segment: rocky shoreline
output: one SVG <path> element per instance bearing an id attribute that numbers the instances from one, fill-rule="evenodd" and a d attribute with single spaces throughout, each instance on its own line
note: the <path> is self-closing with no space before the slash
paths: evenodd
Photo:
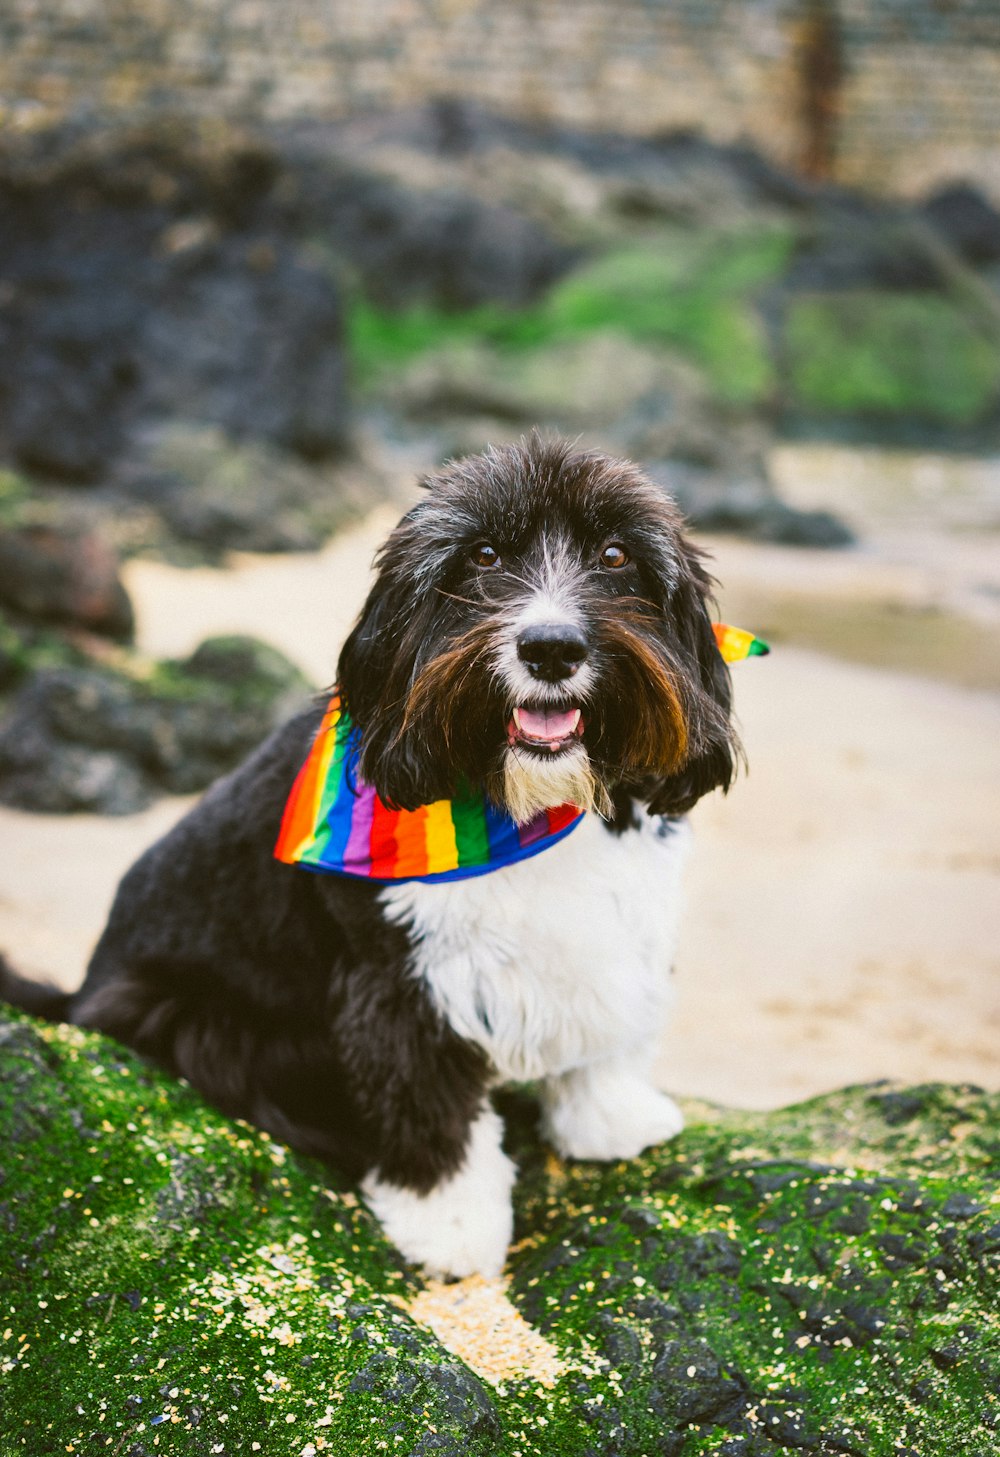
<path id="1" fill-rule="evenodd" d="M 0 707 L 0 802 L 41 810 L 128 809 L 182 782 L 145 750 L 144 783 L 116 797 L 101 790 L 122 734 L 100 724 L 162 704 L 164 737 L 175 734 L 163 698 L 135 683 L 180 672 L 129 655 L 134 610 L 121 583 L 118 559 L 145 556 L 189 564 L 226 561 L 231 552 L 310 552 L 382 502 L 401 499 L 399 459 L 412 465 L 408 481 L 446 458 L 541 427 L 638 460 L 679 501 L 695 528 L 788 546 L 849 548 L 856 532 L 838 511 L 789 499 L 771 469 L 776 439 L 801 432 L 923 432 L 953 448 L 1000 439 L 1000 217 L 974 189 L 957 186 L 911 208 L 801 181 L 746 151 L 680 135 L 645 139 L 527 127 L 457 103 L 403 115 L 266 131 L 178 122 L 145 129 L 86 126 L 7 135 L 0 146 L 0 275 Z M 85 736 L 52 732 L 55 699 L 93 696 L 117 708 L 89 717 Z M 225 769 L 231 759 L 198 738 L 189 713 L 185 750 Z M 67 736 L 79 763 L 48 775 L 45 765 Z"/>
<path id="2" fill-rule="evenodd" d="M 688 1105 L 689 1128 L 677 1141 L 626 1165 L 562 1164 L 537 1141 L 532 1098 L 519 1094 L 504 1103 L 511 1149 L 519 1164 L 516 1238 L 505 1281 L 486 1301 L 474 1289 L 444 1297 L 453 1317 L 442 1325 L 442 1296 L 399 1262 L 350 1188 L 246 1125 L 233 1123 L 108 1039 L 10 1016 L 0 1026 L 3 1239 L 0 1280 L 6 1311 L 0 1349 L 6 1394 L 0 1432 L 14 1452 L 29 1432 L 33 1455 L 113 1446 L 139 1457 L 176 1453 L 414 1453 L 589 1457 L 720 1454 L 730 1457 L 903 1457 L 987 1457 L 1000 1429 L 997 1097 L 967 1086 L 859 1087 L 767 1115 Z M 489 1312 L 507 1364 L 490 1364 L 455 1317 L 463 1298 Z"/>

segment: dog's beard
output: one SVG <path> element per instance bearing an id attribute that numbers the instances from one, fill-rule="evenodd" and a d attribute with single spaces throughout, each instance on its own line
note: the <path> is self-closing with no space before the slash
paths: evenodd
<path id="1" fill-rule="evenodd" d="M 549 757 L 512 746 L 505 751 L 497 788 L 505 809 L 516 823 L 523 824 L 545 810 L 571 803 L 582 810 L 592 810 L 606 817 L 612 813 L 611 799 L 606 788 L 594 772 L 589 756 L 582 745 L 575 745 Z"/>

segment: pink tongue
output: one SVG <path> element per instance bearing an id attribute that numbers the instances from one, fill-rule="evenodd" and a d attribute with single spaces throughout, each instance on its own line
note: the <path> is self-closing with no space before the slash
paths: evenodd
<path id="1" fill-rule="evenodd" d="M 526 737 L 541 741 L 557 741 L 568 737 L 575 731 L 579 718 L 579 710 L 575 709 L 562 712 L 533 711 L 519 707 L 517 715 L 520 731 Z"/>

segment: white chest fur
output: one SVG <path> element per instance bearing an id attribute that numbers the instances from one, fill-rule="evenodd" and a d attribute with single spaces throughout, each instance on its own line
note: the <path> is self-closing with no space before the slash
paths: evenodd
<path id="1" fill-rule="evenodd" d="M 382 898 L 387 917 L 406 926 L 414 939 L 414 973 L 422 978 L 441 1013 L 461 1036 L 483 1047 L 502 1081 L 544 1078 L 620 1053 L 643 1053 L 659 1029 L 666 1006 L 678 923 L 680 874 L 690 838 L 687 824 L 644 818 L 642 828 L 615 837 L 595 815 L 588 815 L 579 827 L 558 844 L 528 860 L 477 878 L 446 884 L 407 883 L 385 890 Z"/>

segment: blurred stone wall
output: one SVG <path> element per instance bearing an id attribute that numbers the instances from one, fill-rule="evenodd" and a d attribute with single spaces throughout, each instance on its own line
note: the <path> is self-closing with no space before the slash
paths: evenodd
<path id="1" fill-rule="evenodd" d="M 141 119 L 176 113 L 273 122 L 403 106 L 435 96 L 467 96 L 507 114 L 644 133 L 676 127 L 696 127 L 718 141 L 750 140 L 782 164 L 908 195 L 944 177 L 965 176 L 1000 194 L 1000 3 L 996 0 L 3 0 L 0 4 L 0 121 L 27 127 L 69 117 Z"/>

